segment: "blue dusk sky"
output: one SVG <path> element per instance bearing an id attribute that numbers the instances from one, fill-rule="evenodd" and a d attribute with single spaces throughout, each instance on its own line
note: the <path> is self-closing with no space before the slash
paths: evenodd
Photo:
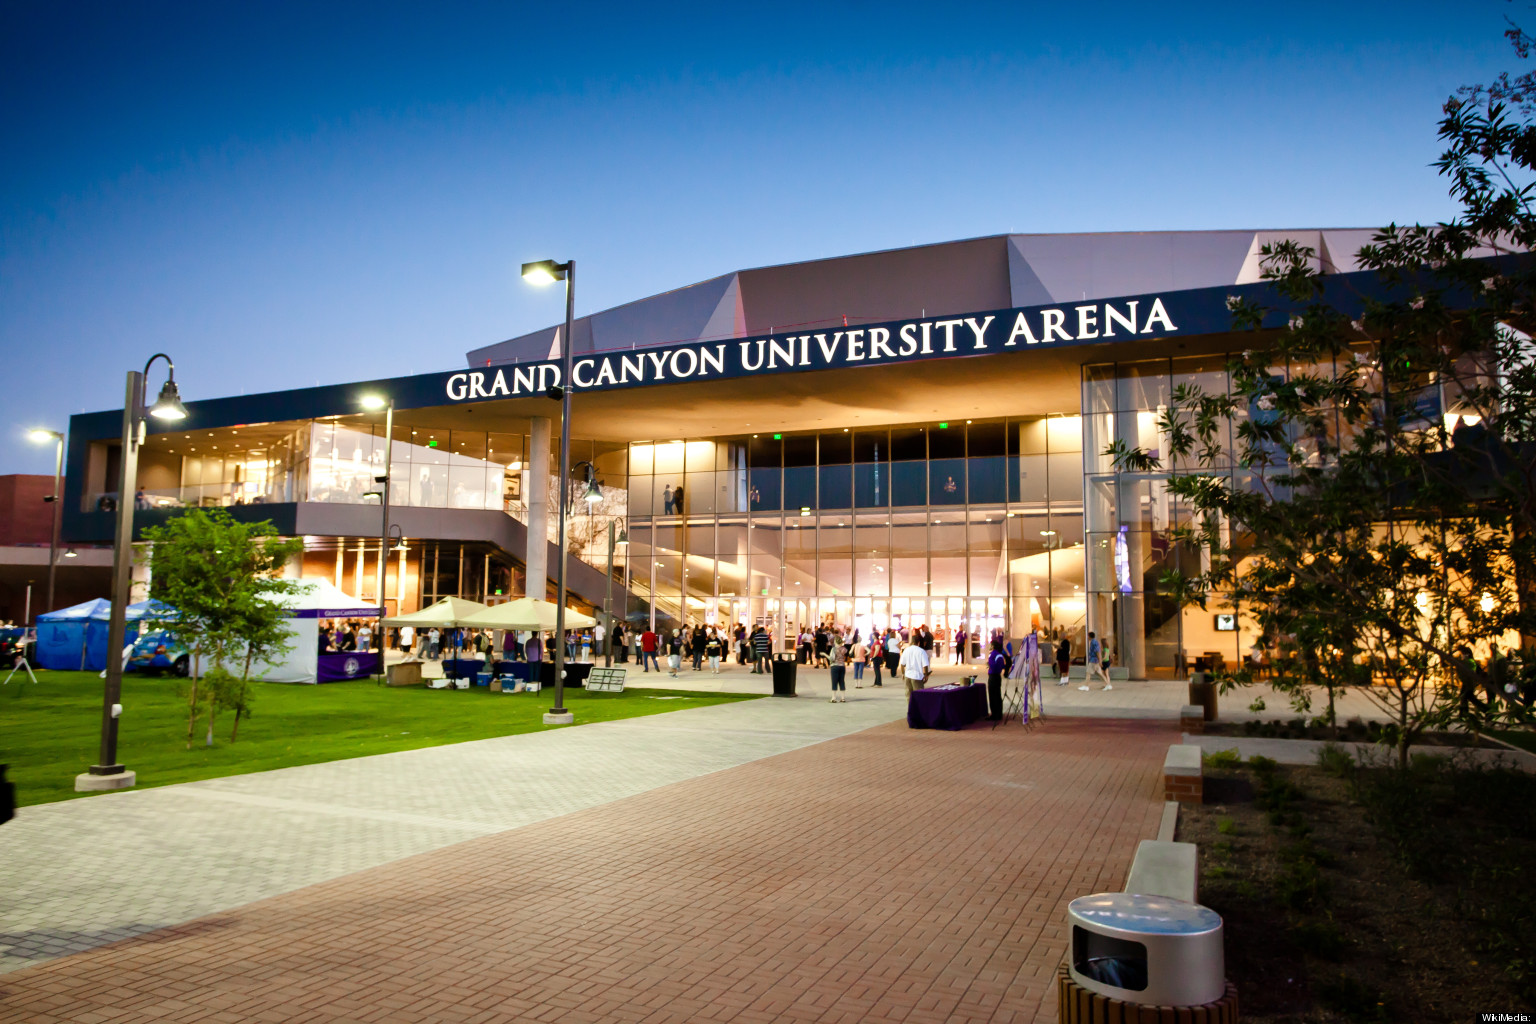
<path id="1" fill-rule="evenodd" d="M 1011 3 L 523 4 L 5 0 L 0 7 L 0 176 L 0 350 L 6 370 L 0 472 L 52 472 L 52 453 L 24 442 L 26 426 L 66 427 L 69 414 L 121 406 L 125 372 L 162 349 L 174 356 L 184 397 L 196 399 L 461 367 L 467 350 L 554 323 L 564 314 L 559 290 L 532 290 L 516 277 L 523 260 L 577 258 L 579 315 L 736 269 L 1006 232 L 1345 226 L 1440 220 L 1453 210 L 1432 168 L 1441 102 L 1458 87 L 1520 66 L 1502 34 L 1506 18 L 1536 14 L 1508 3 L 1050 4 Z"/>

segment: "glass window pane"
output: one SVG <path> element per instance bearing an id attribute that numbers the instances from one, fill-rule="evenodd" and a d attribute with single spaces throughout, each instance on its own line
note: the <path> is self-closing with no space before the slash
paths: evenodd
<path id="1" fill-rule="evenodd" d="M 933 459 L 929 464 L 930 470 L 930 503 L 934 505 L 950 505 L 963 504 L 965 500 L 965 460 L 957 458 Z"/>
<path id="2" fill-rule="evenodd" d="M 845 465 L 822 465 L 819 470 L 819 507 L 833 509 L 851 508 L 851 485 L 852 467 Z"/>
<path id="3" fill-rule="evenodd" d="M 1004 516 L 1002 508 L 992 510 L 972 510 L 966 530 L 967 555 L 969 559 L 969 592 L 972 597 L 984 596 L 1001 597 L 1007 593 L 1008 568 L 1004 558 L 1003 536 L 1004 532 Z"/>
<path id="4" fill-rule="evenodd" d="M 1117 374 L 1116 407 L 1118 411 L 1153 409 L 1160 405 L 1166 405 L 1169 400 L 1169 364 L 1167 360 L 1160 359 L 1141 362 L 1117 364 Z"/>
<path id="5" fill-rule="evenodd" d="M 875 462 L 889 460 L 889 436 L 886 430 L 876 431 L 856 431 L 853 435 L 853 459 L 858 462 Z"/>
<path id="6" fill-rule="evenodd" d="M 757 435 L 747 440 L 749 467 L 754 468 L 779 468 L 782 463 L 782 442 L 767 435 Z"/>
<path id="7" fill-rule="evenodd" d="M 925 513 L 898 513 L 891 516 L 891 560 L 892 594 L 910 597 L 927 593 L 927 517 Z"/>
<path id="8" fill-rule="evenodd" d="M 971 503 L 1001 503 L 1006 500 L 1006 481 L 1007 459 L 1001 455 L 993 457 L 968 458 L 967 474 L 970 499 Z"/>
<path id="9" fill-rule="evenodd" d="M 783 440 L 784 466 L 811 467 L 816 466 L 816 435 L 812 434 L 786 435 Z"/>
<path id="10" fill-rule="evenodd" d="M 715 482 L 716 473 L 710 472 L 689 472 L 686 477 L 686 492 L 681 499 L 674 491 L 674 506 L 680 514 L 693 515 L 713 514 L 717 509 L 717 494 Z M 709 462 L 713 466 L 713 458 Z"/>
<path id="11" fill-rule="evenodd" d="M 1051 455 L 1047 457 L 1050 499 L 1052 508 L 1081 508 L 1082 498 L 1082 459 L 1080 454 L 1073 453 L 1064 455 Z"/>
<path id="12" fill-rule="evenodd" d="M 861 508 L 884 507 L 890 504 L 890 471 L 887 463 L 858 463 L 853 467 L 855 506 Z"/>
<path id="13" fill-rule="evenodd" d="M 1052 453 L 1077 452 L 1082 450 L 1082 417 L 1075 415 L 1070 416 L 1051 416 L 1046 421 L 1047 426 L 1048 450 Z"/>
<path id="14" fill-rule="evenodd" d="M 962 512 L 946 516 L 935 515 L 929 530 L 931 582 L 930 592 L 935 595 L 962 596 L 967 593 L 966 569 L 967 529 Z"/>
<path id="15" fill-rule="evenodd" d="M 967 430 L 967 456 L 971 458 L 999 456 L 1006 456 L 1006 433 L 1005 424 L 1000 422 L 971 424 Z"/>
<path id="16" fill-rule="evenodd" d="M 844 465 L 852 462 L 852 432 L 847 430 L 824 433 L 819 436 L 819 463 L 824 466 L 833 465 Z"/>
<path id="17" fill-rule="evenodd" d="M 965 432 L 963 424 L 956 424 L 949 427 L 936 429 L 929 431 L 929 459 L 954 458 L 962 458 L 965 454 Z"/>
<path id="18" fill-rule="evenodd" d="M 894 462 L 890 464 L 892 504 L 899 506 L 927 505 L 927 463 L 916 461 L 908 462 Z"/>
<path id="19" fill-rule="evenodd" d="M 921 428 L 906 428 L 892 430 L 890 439 L 891 451 L 890 457 L 893 461 L 904 460 L 923 460 L 927 458 L 927 447 L 926 432 Z"/>
<path id="20" fill-rule="evenodd" d="M 680 477 L 684 471 L 684 462 L 686 446 L 683 442 L 667 442 L 654 445 L 655 472 L 656 476 L 668 476 L 674 478 Z"/>
<path id="21" fill-rule="evenodd" d="M 777 468 L 754 468 L 749 470 L 748 503 L 750 511 L 776 510 L 781 508 L 781 471 Z"/>
<path id="22" fill-rule="evenodd" d="M 814 509 L 817 504 L 816 492 L 817 474 L 815 465 L 787 467 L 784 471 L 783 494 L 784 507 L 792 513 L 801 509 Z"/>

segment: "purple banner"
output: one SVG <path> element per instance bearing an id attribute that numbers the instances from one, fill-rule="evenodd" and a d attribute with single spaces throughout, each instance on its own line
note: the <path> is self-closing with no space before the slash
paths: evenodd
<path id="1" fill-rule="evenodd" d="M 379 669 L 379 654 L 375 652 L 342 652 L 318 654 L 317 677 L 318 682 L 342 681 L 368 677 L 377 673 Z"/>

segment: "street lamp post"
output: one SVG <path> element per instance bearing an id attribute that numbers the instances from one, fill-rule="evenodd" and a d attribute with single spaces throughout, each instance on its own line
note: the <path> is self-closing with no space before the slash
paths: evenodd
<path id="1" fill-rule="evenodd" d="M 391 467 L 393 402 L 392 397 L 383 397 L 376 395 L 366 395 L 360 400 L 365 409 L 374 410 L 383 408 L 385 412 L 385 436 L 383 462 L 383 472 L 374 476 L 375 481 L 380 487 L 381 511 L 381 539 L 380 558 L 377 576 L 377 594 L 379 609 L 379 621 L 375 640 L 380 663 L 379 671 L 382 676 L 385 669 L 384 661 L 386 648 L 384 620 L 387 616 L 386 594 L 388 553 L 390 548 L 390 475 Z"/>
<path id="2" fill-rule="evenodd" d="M 557 397 L 562 406 L 559 466 L 559 486 L 560 504 L 557 523 L 558 549 L 555 663 L 555 706 L 542 717 L 545 724 L 571 724 L 575 716 L 563 706 L 565 670 L 565 625 L 567 546 L 567 511 L 570 470 L 570 419 L 572 387 L 574 296 L 575 263 L 573 259 L 562 263 L 552 260 L 543 260 L 522 265 L 522 277 L 533 284 L 547 284 L 562 279 L 566 286 L 566 313 L 561 345 L 562 367 Z"/>
<path id="3" fill-rule="evenodd" d="M 627 532 L 622 531 L 615 537 L 616 520 L 610 519 L 608 534 L 607 589 L 604 608 L 606 618 L 605 637 L 605 667 L 612 667 L 612 655 L 614 619 L 612 612 L 612 599 L 614 556 L 616 546 L 628 545 Z"/>
<path id="4" fill-rule="evenodd" d="M 129 788 L 135 783 L 135 774 L 117 762 L 117 740 L 123 661 L 121 656 L 126 632 L 126 611 L 131 583 L 133 534 L 138 450 L 144 439 L 147 415 L 172 422 L 188 416 L 174 381 L 174 365 L 169 356 L 158 352 L 146 364 L 144 370 L 127 372 L 116 520 L 111 598 L 99 760 L 76 779 L 76 791 L 87 791 Z M 168 364 L 168 378 L 153 406 L 146 409 L 145 385 L 150 367 L 161 358 Z"/>
<path id="5" fill-rule="evenodd" d="M 42 428 L 29 431 L 30 440 L 40 444 L 53 440 L 56 444 L 56 464 L 52 494 L 45 500 L 52 503 L 50 549 L 44 611 L 54 610 L 57 552 L 60 534 L 62 498 L 61 485 L 65 434 L 61 432 Z"/>

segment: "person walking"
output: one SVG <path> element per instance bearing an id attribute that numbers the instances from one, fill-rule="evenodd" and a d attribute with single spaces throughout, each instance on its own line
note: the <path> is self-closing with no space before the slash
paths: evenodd
<path id="1" fill-rule="evenodd" d="M 652 627 L 648 627 L 640 637 L 641 653 L 641 660 L 643 671 L 648 673 L 654 665 L 657 671 L 661 671 L 657 659 L 659 638 Z"/>
<path id="2" fill-rule="evenodd" d="M 1068 684 L 1069 678 L 1071 654 L 1071 641 L 1069 636 L 1063 634 L 1056 648 L 1055 656 L 1058 673 L 1057 686 L 1064 686 Z"/>
<path id="3" fill-rule="evenodd" d="M 1103 680 L 1102 690 L 1108 690 L 1113 689 L 1104 667 L 1105 658 L 1103 644 L 1094 632 L 1090 631 L 1086 658 L 1085 675 L 1085 684 L 1078 687 L 1079 690 L 1089 691 L 1091 682 L 1096 675 Z"/>
<path id="4" fill-rule="evenodd" d="M 862 688 L 862 681 L 868 655 L 868 648 L 861 638 L 859 632 L 855 631 L 852 640 L 852 659 L 854 671 L 855 687 Z"/>
<path id="5" fill-rule="evenodd" d="M 1002 640 L 993 638 L 987 662 L 987 690 L 989 714 L 989 721 L 1001 721 L 1003 717 L 1002 688 L 1002 679 L 1009 667 L 1009 661 Z"/>
<path id="6" fill-rule="evenodd" d="M 733 632 L 733 638 L 735 646 L 735 653 L 738 664 L 744 666 L 749 658 L 747 639 L 748 635 L 744 623 L 738 622 Z"/>
<path id="7" fill-rule="evenodd" d="M 908 643 L 899 655 L 899 663 L 906 685 L 908 696 L 914 690 L 923 686 L 931 672 L 930 660 L 925 650 L 915 643 Z"/>
<path id="8" fill-rule="evenodd" d="M 885 658 L 887 671 L 894 678 L 897 673 L 898 663 L 901 656 L 901 642 L 894 628 L 887 628 L 884 644 Z"/>
<path id="9" fill-rule="evenodd" d="M 703 659 L 706 655 L 706 648 L 708 641 L 704 627 L 700 625 L 695 627 L 691 639 L 691 651 L 694 671 L 701 671 Z M 709 633 L 713 635 L 713 626 Z"/>
<path id="10" fill-rule="evenodd" d="M 830 673 L 832 693 L 830 702 L 846 702 L 846 678 L 845 647 L 841 635 L 834 630 L 828 639 L 828 648 L 825 655 Z"/>
<path id="11" fill-rule="evenodd" d="M 755 666 L 753 670 L 753 674 L 760 674 L 771 671 L 770 662 L 772 651 L 772 640 L 770 635 L 764 627 L 757 626 L 751 639 L 752 650 Z"/>
<path id="12" fill-rule="evenodd" d="M 441 635 L 440 631 L 437 627 L 433 627 L 428 634 L 428 657 L 433 660 L 438 660 L 440 653 Z"/>
<path id="13" fill-rule="evenodd" d="M 679 629 L 674 629 L 667 640 L 667 650 L 670 675 L 674 678 L 678 677 L 681 664 L 683 638 Z"/>
<path id="14" fill-rule="evenodd" d="M 705 652 L 708 658 L 711 672 L 716 675 L 720 674 L 720 665 L 723 642 L 721 635 L 711 628 L 705 642 Z"/>

